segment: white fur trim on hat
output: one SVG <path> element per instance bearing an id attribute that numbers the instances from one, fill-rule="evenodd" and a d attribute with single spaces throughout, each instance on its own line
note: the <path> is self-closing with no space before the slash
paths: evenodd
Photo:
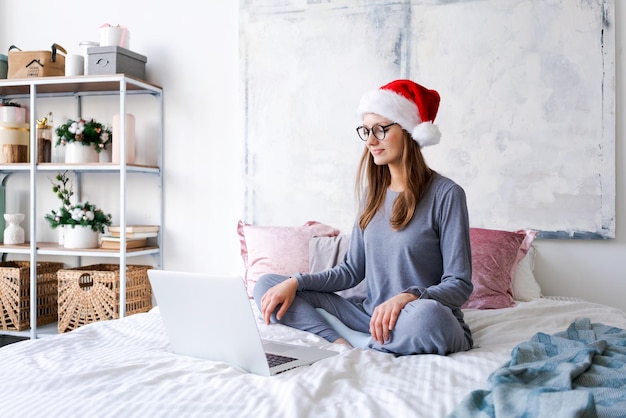
<path id="1" fill-rule="evenodd" d="M 441 133 L 437 125 L 433 124 L 433 123 L 429 121 L 418 124 L 411 132 L 412 138 L 419 143 L 420 147 L 424 147 L 438 144 L 440 141 Z"/>
<path id="2" fill-rule="evenodd" d="M 432 123 L 432 121 L 422 122 L 420 118 L 418 108 L 415 103 L 401 95 L 389 90 L 381 89 L 376 90 L 372 90 L 364 94 L 357 109 L 358 114 L 361 118 L 368 113 L 374 113 L 400 125 L 405 130 L 411 134 L 413 139 L 422 147 L 432 145 L 439 143 L 441 135 L 437 126 Z"/>

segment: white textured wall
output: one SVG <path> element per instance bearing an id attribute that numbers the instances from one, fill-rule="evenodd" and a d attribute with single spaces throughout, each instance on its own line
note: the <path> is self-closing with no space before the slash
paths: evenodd
<path id="1" fill-rule="evenodd" d="M 536 262 L 536 275 L 546 294 L 551 295 L 563 294 L 581 297 L 592 301 L 604 303 L 626 310 L 626 225 L 626 176 L 625 172 L 626 158 L 626 149 L 624 145 L 625 129 L 624 120 L 626 89 L 624 73 L 626 66 L 626 58 L 623 53 L 626 42 L 626 4 L 616 0 L 615 10 L 616 50 L 616 172 L 616 231 L 614 240 L 600 241 L 590 241 L 542 240 L 537 243 L 538 254 Z"/>
<path id="2" fill-rule="evenodd" d="M 337 1 L 304 4 L 299 1 L 246 1 L 241 11 L 242 61 L 246 85 L 246 138 L 250 159 L 251 215 L 260 222 L 277 222 L 293 215 L 288 205 L 277 208 L 274 202 L 290 200 L 307 211 L 343 224 L 352 200 L 349 191 L 361 145 L 354 132 L 356 106 L 362 93 L 397 78 L 410 78 L 439 91 L 443 98 L 436 121 L 443 133 L 441 144 L 424 150 L 430 166 L 452 178 L 466 189 L 472 226 L 505 229 L 534 228 L 544 235 L 613 237 L 615 228 L 614 103 L 614 36 L 612 0 L 575 3 L 565 0 L 542 3 L 519 0 L 497 0 L 445 2 Z M 295 185 L 302 193 L 291 193 Z"/>

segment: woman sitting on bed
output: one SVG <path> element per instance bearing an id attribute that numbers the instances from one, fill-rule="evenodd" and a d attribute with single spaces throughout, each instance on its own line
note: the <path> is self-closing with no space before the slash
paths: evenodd
<path id="1" fill-rule="evenodd" d="M 368 348 L 400 355 L 435 353 L 443 355 L 470 349 L 473 343 L 469 327 L 465 324 L 460 307 L 467 301 L 473 288 L 471 281 L 471 258 L 468 214 L 464 190 L 451 180 L 431 170 L 425 161 L 420 148 L 439 143 L 440 132 L 433 123 L 439 106 L 439 94 L 409 80 L 397 80 L 364 95 L 358 109 L 363 121 L 356 131 L 366 145 L 361 160 L 357 182 L 361 204 L 360 215 L 355 222 L 349 248 L 343 261 L 333 268 L 316 274 L 298 273 L 288 277 L 273 274 L 263 275 L 255 285 L 254 295 L 266 323 L 276 322 L 320 335 L 330 342 L 349 344 L 323 318 L 315 309 L 322 308 L 353 330 L 371 333 Z M 368 293 L 364 299 L 345 299 L 334 292 L 354 287 L 364 279 Z"/>

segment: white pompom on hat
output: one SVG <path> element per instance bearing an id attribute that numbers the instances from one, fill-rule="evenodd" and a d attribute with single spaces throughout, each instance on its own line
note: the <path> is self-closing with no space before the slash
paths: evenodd
<path id="1" fill-rule="evenodd" d="M 361 118 L 368 113 L 375 113 L 396 123 L 411 134 L 412 138 L 422 147 L 439 144 L 441 135 L 439 129 L 434 123 L 440 101 L 439 92 L 424 87 L 410 80 L 395 80 L 375 90 L 370 91 L 364 94 L 358 107 L 358 113 Z"/>

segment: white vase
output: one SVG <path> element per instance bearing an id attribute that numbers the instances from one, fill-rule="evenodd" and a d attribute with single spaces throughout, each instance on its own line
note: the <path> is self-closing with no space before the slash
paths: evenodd
<path id="1" fill-rule="evenodd" d="M 63 228 L 63 236 L 64 248 L 80 249 L 97 248 L 98 246 L 98 232 L 93 230 L 88 226 L 75 226 L 65 225 Z"/>
<path id="2" fill-rule="evenodd" d="M 95 163 L 99 162 L 99 156 L 98 152 L 94 149 L 92 145 L 87 146 L 77 142 L 73 142 L 65 144 L 65 163 Z"/>
<path id="3" fill-rule="evenodd" d="M 17 213 L 13 214 L 4 214 L 4 218 L 7 224 L 7 226 L 4 231 L 3 240 L 3 244 L 23 244 L 25 241 L 25 236 L 24 229 L 19 225 L 24 219 L 25 215 L 21 213 Z"/>

